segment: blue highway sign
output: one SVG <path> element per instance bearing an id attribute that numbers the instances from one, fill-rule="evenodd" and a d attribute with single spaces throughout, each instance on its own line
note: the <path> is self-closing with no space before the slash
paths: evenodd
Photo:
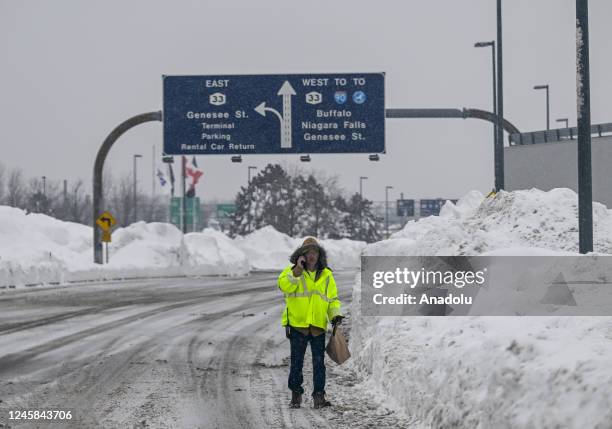
<path id="1" fill-rule="evenodd" d="M 317 153 L 385 153 L 385 78 L 384 73 L 363 73 L 359 74 L 316 74 L 196 76 L 163 76 L 163 108 L 164 152 L 169 155 L 250 154 Z"/>
<path id="2" fill-rule="evenodd" d="M 440 211 L 442 207 L 446 201 L 445 199 L 420 199 L 420 217 L 434 216 L 438 216 Z"/>
<path id="3" fill-rule="evenodd" d="M 398 199 L 396 202 L 396 210 L 397 216 L 402 217 L 414 217 L 414 213 L 415 203 L 414 199 Z"/>

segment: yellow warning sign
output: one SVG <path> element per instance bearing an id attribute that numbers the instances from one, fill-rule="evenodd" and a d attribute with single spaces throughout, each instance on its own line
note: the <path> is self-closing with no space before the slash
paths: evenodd
<path id="1" fill-rule="evenodd" d="M 106 232 L 111 230 L 111 229 L 116 223 L 116 221 L 114 217 L 108 212 L 104 212 L 97 218 L 96 223 L 102 230 Z M 107 241 L 110 241 L 110 237 L 109 240 Z"/>

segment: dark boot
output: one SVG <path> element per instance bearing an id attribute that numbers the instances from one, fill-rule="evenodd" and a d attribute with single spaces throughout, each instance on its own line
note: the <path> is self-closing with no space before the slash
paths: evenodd
<path id="1" fill-rule="evenodd" d="M 302 400 L 302 394 L 296 391 L 292 391 L 292 398 L 289 406 L 291 407 L 289 408 L 300 408 Z"/>
<path id="2" fill-rule="evenodd" d="M 314 408 L 316 409 L 331 406 L 331 403 L 325 399 L 325 393 L 323 392 L 322 392 L 313 393 Z"/>

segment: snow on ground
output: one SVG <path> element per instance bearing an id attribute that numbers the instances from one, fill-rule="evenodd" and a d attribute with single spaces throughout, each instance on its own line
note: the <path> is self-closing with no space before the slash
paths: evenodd
<path id="1" fill-rule="evenodd" d="M 438 216 L 433 216 L 410 222 L 400 231 L 387 240 L 368 246 L 365 255 L 479 255 L 493 250 L 511 247 L 538 247 L 551 250 L 578 252 L 577 194 L 570 189 L 559 188 L 546 192 L 537 189 L 509 192 L 500 192 L 493 198 L 486 198 L 477 191 L 470 192 L 455 205 L 448 200 Z M 594 232 L 594 249 L 599 253 L 612 253 L 612 210 L 608 210 L 603 204 L 593 202 Z"/>
<path id="2" fill-rule="evenodd" d="M 90 249 L 92 236 L 91 228 L 83 225 L 59 221 L 51 217 L 40 214 L 26 214 L 23 210 L 4 206 L 0 206 L 0 240 L 2 244 L 0 248 L 0 287 L 4 285 L 62 281 L 64 273 L 79 267 L 82 259 L 81 255 Z"/>
<path id="3" fill-rule="evenodd" d="M 0 205 L 0 240 L 4 243 L 0 247 L 0 287 L 103 279 L 184 275 L 223 275 L 238 276 L 248 274 L 250 270 L 280 270 L 289 263 L 289 256 L 302 242 L 304 238 L 292 238 L 268 226 L 243 237 L 232 239 L 221 232 L 210 229 L 184 235 L 172 224 L 138 222 L 113 232 L 110 248 L 110 263 L 102 266 L 93 264 L 92 244 L 93 233 L 91 227 L 74 223 L 61 221 L 43 214 L 27 214 L 22 210 Z M 330 267 L 335 268 L 354 268 L 359 266 L 359 256 L 366 243 L 346 240 L 321 240 L 328 251 Z"/>
<path id="4" fill-rule="evenodd" d="M 244 253 L 232 244 L 232 240 L 223 233 L 207 228 L 201 233 L 189 233 L 184 236 L 179 229 L 169 223 L 152 223 L 139 222 L 117 230 L 113 235 L 114 242 L 111 248 L 110 263 L 101 269 L 95 269 L 96 278 L 139 277 L 176 275 L 246 275 L 249 271 L 249 262 Z M 81 273 L 87 276 L 92 275 L 91 260 L 92 256 L 88 253 L 87 268 Z M 91 246 L 87 250 L 91 254 Z"/>
<path id="5" fill-rule="evenodd" d="M 612 353 L 612 317 L 364 317 L 360 311 L 360 278 L 358 273 L 353 291 L 351 348 L 354 355 L 348 366 L 358 372 L 373 391 L 387 392 L 402 411 L 417 418 L 421 427 L 529 428 L 608 428 L 612 419 L 612 371 L 609 366 L 609 357 Z M 446 203 L 439 217 L 432 217 L 409 223 L 389 240 L 366 246 L 365 255 L 577 255 L 577 195 L 569 189 L 556 189 L 546 192 L 534 189 L 524 191 L 501 192 L 495 197 L 486 199 L 477 192 L 469 193 L 455 205 Z M 612 210 L 594 202 L 595 250 L 599 253 L 612 254 Z"/>
<path id="6" fill-rule="evenodd" d="M 253 270 L 280 270 L 289 264 L 289 257 L 304 241 L 305 237 L 293 238 L 276 230 L 271 226 L 267 226 L 243 237 L 238 237 L 233 241 L 249 258 Z M 361 252 L 366 246 L 365 242 L 343 239 L 339 240 L 323 239 L 318 241 L 327 251 L 329 266 L 334 269 L 356 268 L 360 266 L 360 258 Z"/>
<path id="7" fill-rule="evenodd" d="M 257 270 L 274 270 L 281 269 L 289 263 L 289 257 L 294 250 L 300 245 L 302 241 L 291 237 L 278 231 L 271 226 L 267 226 L 242 237 L 235 238 L 235 244 L 248 256 L 252 269 Z"/>

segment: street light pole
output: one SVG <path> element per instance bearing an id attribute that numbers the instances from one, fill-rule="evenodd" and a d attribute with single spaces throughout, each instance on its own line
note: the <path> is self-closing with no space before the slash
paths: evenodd
<path id="1" fill-rule="evenodd" d="M 549 85 L 547 84 L 545 85 L 538 85 L 534 86 L 534 90 L 538 90 L 545 89 L 546 91 L 546 129 L 548 130 L 550 129 L 550 125 L 549 121 L 550 117 L 549 92 Z"/>
<path id="2" fill-rule="evenodd" d="M 368 178 L 369 177 L 361 176 L 360 177 L 360 189 L 359 194 L 360 192 L 360 196 L 363 200 L 363 198 L 362 186 L 363 180 L 367 180 Z"/>
<path id="3" fill-rule="evenodd" d="M 155 149 L 155 145 L 153 145 L 152 148 L 152 198 L 155 199 L 155 192 L 156 184 L 155 186 L 156 180 L 156 162 Z"/>
<path id="4" fill-rule="evenodd" d="M 359 182 L 360 204 L 360 210 L 359 214 L 360 220 L 360 229 L 359 234 L 361 239 L 361 236 L 363 228 L 363 221 L 362 223 L 363 217 L 363 180 L 367 180 L 369 178 L 365 176 L 360 176 Z"/>
<path id="5" fill-rule="evenodd" d="M 42 194 L 43 198 L 42 202 L 43 206 L 42 208 L 45 214 L 46 212 L 47 214 L 47 206 L 48 206 L 46 198 L 46 176 L 42 176 L 42 181 L 43 189 Z M 36 205 L 37 203 L 37 209 L 36 207 L 37 212 L 40 212 L 40 204 L 37 200 Z"/>
<path id="6" fill-rule="evenodd" d="M 389 236 L 389 232 L 388 227 L 389 227 L 388 210 L 388 193 L 389 189 L 393 189 L 393 186 L 386 186 L 385 189 L 385 222 L 386 238 L 390 237 Z"/>
<path id="7" fill-rule="evenodd" d="M 248 166 L 248 181 L 247 186 L 250 185 L 251 177 L 251 169 L 255 170 L 258 168 L 255 166 Z"/>
<path id="8" fill-rule="evenodd" d="M 142 157 L 142 155 L 138 154 L 134 154 L 133 157 L 133 198 L 134 214 L 134 218 L 133 222 L 136 222 L 138 217 L 137 216 L 137 159 Z"/>
<path id="9" fill-rule="evenodd" d="M 251 176 L 251 169 L 257 170 L 257 166 L 248 166 L 248 174 L 247 193 L 249 204 L 248 202 L 247 223 L 247 230 L 250 234 L 251 230 L 251 212 L 252 200 L 252 196 L 250 188 Z"/>
<path id="10" fill-rule="evenodd" d="M 503 176 L 503 171 L 499 171 L 501 164 L 499 160 L 498 129 L 499 122 L 497 119 L 497 99 L 496 76 L 496 56 L 495 41 L 491 41 L 487 42 L 478 42 L 474 45 L 476 48 L 487 47 L 492 47 L 492 74 L 493 96 L 493 111 L 496 119 L 494 123 L 494 167 L 495 185 L 495 189 L 500 189 L 500 183 L 498 183 L 500 176 Z"/>

